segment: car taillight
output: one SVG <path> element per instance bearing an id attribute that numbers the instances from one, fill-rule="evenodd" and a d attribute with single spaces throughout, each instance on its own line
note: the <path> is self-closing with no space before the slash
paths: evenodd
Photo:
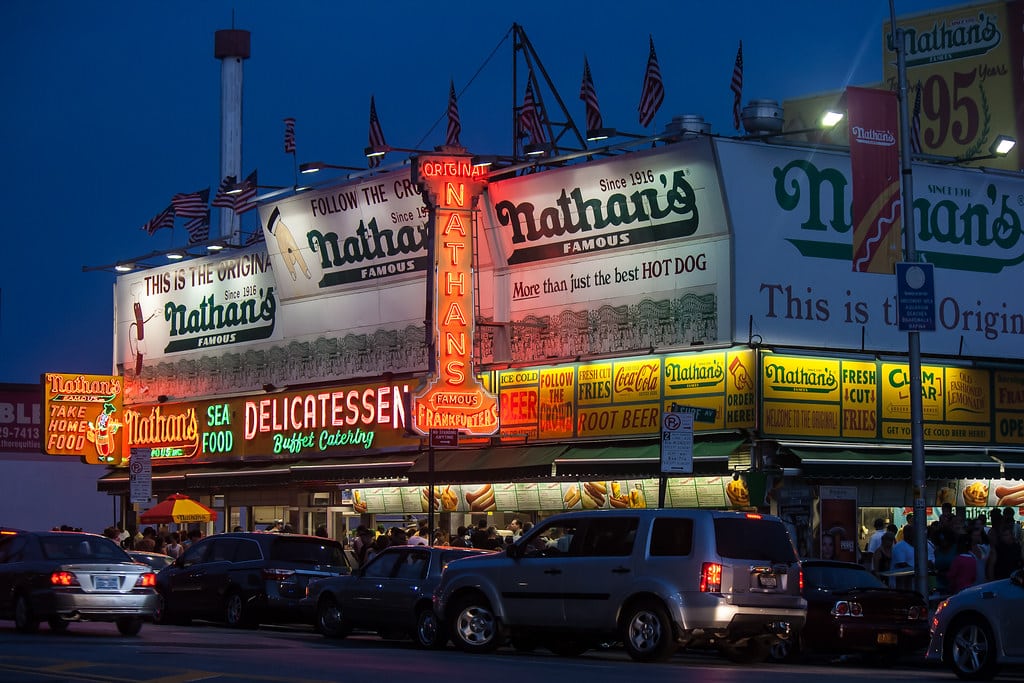
<path id="1" fill-rule="evenodd" d="M 262 576 L 264 580 L 281 582 L 289 580 L 295 573 L 294 570 L 267 568 L 262 570 Z"/>
<path id="2" fill-rule="evenodd" d="M 831 613 L 834 616 L 848 616 L 859 617 L 863 616 L 863 609 L 860 603 L 852 601 L 839 601 L 835 603 Z"/>
<path id="3" fill-rule="evenodd" d="M 927 610 L 925 607 L 916 605 L 910 607 L 908 611 L 908 620 L 923 620 L 927 618 Z"/>
<path id="4" fill-rule="evenodd" d="M 804 576 L 801 567 L 798 574 L 798 581 L 799 591 L 802 595 L 804 588 Z"/>
<path id="5" fill-rule="evenodd" d="M 67 571 L 57 571 L 52 574 L 50 580 L 52 585 L 57 586 L 78 586 L 80 584 L 75 574 Z"/>
<path id="6" fill-rule="evenodd" d="M 700 584 L 699 588 L 701 592 L 721 592 L 722 576 L 722 565 L 718 563 L 703 563 L 701 571 Z"/>
<path id="7" fill-rule="evenodd" d="M 135 587 L 147 588 L 148 587 L 156 587 L 156 574 L 151 572 L 140 574 L 136 581 Z"/>

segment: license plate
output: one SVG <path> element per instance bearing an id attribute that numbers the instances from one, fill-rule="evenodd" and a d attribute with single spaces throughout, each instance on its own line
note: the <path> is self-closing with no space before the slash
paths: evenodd
<path id="1" fill-rule="evenodd" d="M 97 576 L 94 581 L 94 587 L 98 590 L 117 590 L 119 587 L 118 577 Z"/>
<path id="2" fill-rule="evenodd" d="M 882 632 L 877 634 L 877 643 L 884 645 L 896 645 L 898 642 L 897 634 L 889 632 Z"/>
<path id="3" fill-rule="evenodd" d="M 777 587 L 777 577 L 773 575 L 759 575 L 759 582 L 762 588 L 771 588 L 773 589 Z"/>

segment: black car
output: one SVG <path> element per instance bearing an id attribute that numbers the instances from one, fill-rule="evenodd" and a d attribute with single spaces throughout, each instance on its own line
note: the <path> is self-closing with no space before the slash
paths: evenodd
<path id="1" fill-rule="evenodd" d="M 51 630 L 64 632 L 72 621 L 114 622 L 122 635 L 136 635 L 140 630 L 144 619 L 151 617 L 159 602 L 155 590 L 156 577 L 151 568 L 134 562 L 117 543 L 103 536 L 77 532 L 33 532 L 5 530 L 0 536 L 0 618 L 13 619 L 17 630 L 24 633 L 35 632 L 42 621 L 47 622 Z"/>
<path id="2" fill-rule="evenodd" d="M 194 618 L 222 621 L 233 627 L 254 626 L 260 623 L 298 623 L 303 620 L 297 606 L 311 580 L 346 574 L 350 571 L 342 546 L 338 541 L 315 536 L 256 532 L 239 532 L 214 535 L 203 539 L 188 548 L 181 557 L 158 574 L 156 583 L 161 602 L 153 621 L 160 623 L 185 623 Z"/>
<path id="3" fill-rule="evenodd" d="M 390 546 L 349 575 L 322 580 L 311 584 L 308 598 L 302 601 L 302 610 L 314 623 L 319 632 L 329 638 L 343 638 L 354 630 L 373 631 L 386 638 L 406 638 L 411 636 L 419 646 L 427 648 L 440 647 L 447 641 L 447 634 L 439 626 L 432 607 L 432 595 L 445 567 L 453 560 L 492 553 L 487 550 L 438 546 Z"/>
<path id="4" fill-rule="evenodd" d="M 865 567 L 854 563 L 824 560 L 804 560 L 802 564 L 803 578 L 802 593 L 808 604 L 806 625 L 788 641 L 782 641 L 772 650 L 775 657 L 793 660 L 805 653 L 838 654 L 859 654 L 879 664 L 890 664 L 901 655 L 912 655 L 924 650 L 929 641 L 928 605 L 921 595 L 914 591 L 891 589 Z"/>

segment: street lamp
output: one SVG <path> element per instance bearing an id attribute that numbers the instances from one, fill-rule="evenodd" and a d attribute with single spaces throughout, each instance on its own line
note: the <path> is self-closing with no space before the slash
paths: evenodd
<path id="1" fill-rule="evenodd" d="M 970 163 L 976 161 L 1004 157 L 1015 148 L 1016 144 L 1015 138 L 1004 135 L 998 135 L 988 149 L 989 154 L 969 157 L 960 157 L 949 159 L 944 159 L 938 162 L 944 165 Z"/>
<path id="2" fill-rule="evenodd" d="M 587 141 L 595 142 L 614 137 L 623 137 L 637 139 L 647 139 L 652 137 L 648 135 L 636 134 L 620 131 L 615 128 L 606 127 L 602 128 L 592 129 L 588 130 L 586 135 Z"/>
<path id="3" fill-rule="evenodd" d="M 301 163 L 299 167 L 300 174 L 309 174 L 316 173 L 322 170 L 327 169 L 354 171 L 364 171 L 367 169 L 343 165 L 332 164 L 320 161 L 309 162 Z"/>

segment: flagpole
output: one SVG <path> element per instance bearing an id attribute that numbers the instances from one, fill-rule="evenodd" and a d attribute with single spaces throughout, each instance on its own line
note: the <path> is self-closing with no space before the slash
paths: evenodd
<path id="1" fill-rule="evenodd" d="M 925 469 L 920 341 L 920 333 L 916 330 L 908 330 L 908 340 L 912 458 L 913 523 L 914 535 L 915 585 L 918 592 L 928 600 L 927 527 L 925 500 L 926 473 Z M 904 242 L 904 261 L 917 262 L 913 204 L 912 157 L 909 120 L 907 106 L 907 81 L 905 56 L 903 48 L 903 32 L 896 24 L 894 0 L 889 0 L 891 28 L 897 59 L 900 123 L 900 152 L 902 187 L 902 215 Z"/>

